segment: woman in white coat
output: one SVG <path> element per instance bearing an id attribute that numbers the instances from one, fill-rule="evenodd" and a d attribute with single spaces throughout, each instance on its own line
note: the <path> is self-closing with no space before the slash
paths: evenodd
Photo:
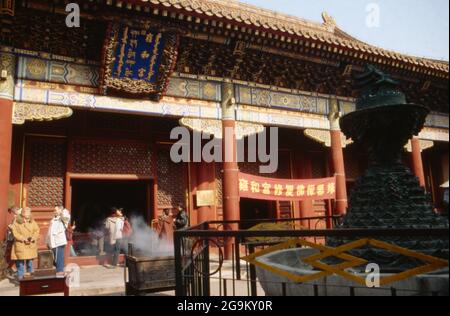
<path id="1" fill-rule="evenodd" d="M 112 208 L 112 214 L 107 218 L 105 223 L 105 227 L 108 233 L 108 237 L 110 248 L 111 253 L 112 251 L 112 267 L 117 267 L 119 262 L 119 258 L 121 247 L 122 237 L 123 239 L 124 218 L 121 209 Z"/>
<path id="2" fill-rule="evenodd" d="M 70 221 L 70 212 L 62 207 L 56 207 L 55 210 L 53 219 L 50 222 L 49 228 L 47 236 L 47 244 L 49 248 L 53 251 L 54 257 L 54 263 L 56 267 L 57 277 L 64 277 L 64 269 L 65 261 L 64 256 L 65 252 L 65 248 L 67 244 L 66 230 Z"/>

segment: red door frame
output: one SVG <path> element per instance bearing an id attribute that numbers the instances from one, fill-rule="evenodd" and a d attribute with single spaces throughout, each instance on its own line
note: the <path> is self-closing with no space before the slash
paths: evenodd
<path id="1" fill-rule="evenodd" d="M 114 143 L 125 144 L 136 143 L 149 145 L 147 142 L 132 140 L 114 140 L 102 138 L 85 138 L 77 137 L 75 138 L 70 138 L 68 142 L 67 155 L 67 163 L 65 181 L 65 207 L 70 209 L 72 204 L 72 180 L 89 180 L 132 181 L 143 181 L 147 182 L 148 189 L 147 196 L 147 215 L 149 220 L 148 224 L 151 225 L 151 221 L 155 213 L 155 205 L 157 189 L 155 176 L 156 168 L 154 161 L 156 154 L 157 153 L 153 152 L 152 170 L 153 176 L 146 176 L 131 174 L 93 174 L 73 173 L 73 146 L 76 141 L 83 141 L 97 143 Z M 100 265 L 108 263 L 108 257 L 102 257 L 93 256 L 83 257 L 70 257 L 70 247 L 66 247 L 66 263 L 74 263 L 81 266 L 86 265 Z M 122 255 L 119 261 L 123 263 L 123 257 Z M 156 147 L 152 145 L 152 150 Z"/>

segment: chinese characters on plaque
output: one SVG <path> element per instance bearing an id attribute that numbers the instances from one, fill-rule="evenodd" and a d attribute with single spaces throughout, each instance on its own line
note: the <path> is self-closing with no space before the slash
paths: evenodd
<path id="1" fill-rule="evenodd" d="M 301 180 L 290 180 L 259 177 L 243 173 L 239 173 L 239 187 L 240 197 L 247 198 L 264 200 L 287 201 L 318 200 L 324 200 L 335 199 L 336 193 L 336 183 L 334 177 L 330 178 Z"/>
<path id="2" fill-rule="evenodd" d="M 169 77 L 177 58 L 178 35 L 156 31 L 151 29 L 141 29 L 124 25 L 111 24 L 109 28 L 105 45 L 105 54 L 103 74 L 103 86 L 105 90 L 109 89 L 130 94 L 159 94 L 163 93 L 168 83 L 168 77 Z"/>
<path id="3" fill-rule="evenodd" d="M 156 78 L 157 70 L 161 57 L 161 48 L 164 44 L 164 39 L 162 33 L 154 33 L 144 30 L 131 29 L 125 26 L 119 33 L 120 43 L 116 48 L 115 54 L 117 58 L 114 64 L 113 71 L 113 76 L 117 78 L 128 78 L 134 80 L 142 80 L 148 82 L 155 82 Z"/>

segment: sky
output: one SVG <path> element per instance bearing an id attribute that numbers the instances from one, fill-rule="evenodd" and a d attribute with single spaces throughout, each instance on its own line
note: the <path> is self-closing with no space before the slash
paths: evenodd
<path id="1" fill-rule="evenodd" d="M 325 11 L 335 18 L 338 26 L 347 33 L 358 39 L 370 44 L 410 55 L 449 61 L 449 0 L 443 0 L 239 0 L 243 2 L 300 17 L 311 21 L 322 22 L 321 13 Z"/>

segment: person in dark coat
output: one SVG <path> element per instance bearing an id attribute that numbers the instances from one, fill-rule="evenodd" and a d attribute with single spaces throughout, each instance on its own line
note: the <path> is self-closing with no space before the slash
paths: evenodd
<path id="1" fill-rule="evenodd" d="M 175 228 L 178 230 L 186 229 L 189 225 L 189 218 L 186 211 L 181 207 L 178 208 L 178 213 L 175 220 Z"/>
<path id="2" fill-rule="evenodd" d="M 22 209 L 18 207 L 14 207 L 10 209 L 7 210 L 11 219 L 11 221 L 7 228 L 6 246 L 5 255 L 5 260 L 7 264 L 7 272 L 9 276 L 13 276 L 16 274 L 16 270 L 14 270 L 15 265 L 15 261 L 11 259 L 11 253 L 14 241 L 14 237 L 11 229 L 15 222 L 17 217 L 21 215 Z"/>

